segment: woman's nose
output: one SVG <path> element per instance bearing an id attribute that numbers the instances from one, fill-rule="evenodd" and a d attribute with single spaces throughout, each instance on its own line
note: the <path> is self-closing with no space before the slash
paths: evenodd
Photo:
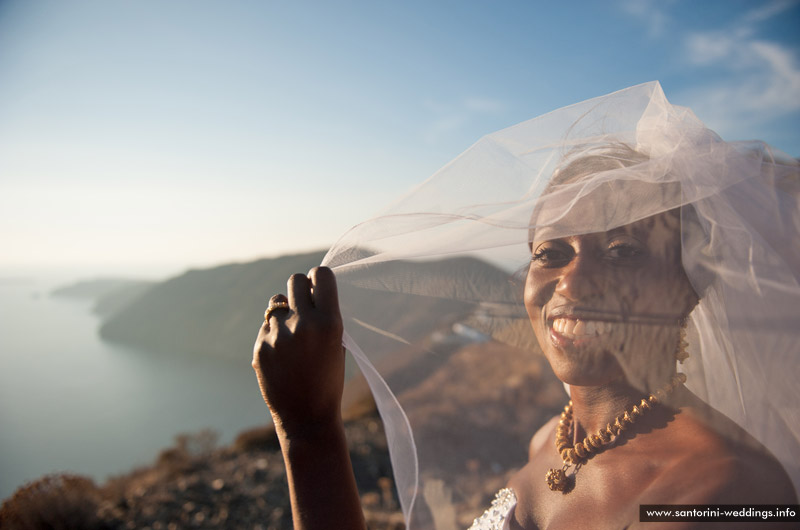
<path id="1" fill-rule="evenodd" d="M 567 265 L 562 268 L 562 272 L 556 285 L 555 292 L 565 298 L 575 302 L 584 302 L 601 296 L 604 290 L 601 267 L 585 257 L 578 254 Z"/>

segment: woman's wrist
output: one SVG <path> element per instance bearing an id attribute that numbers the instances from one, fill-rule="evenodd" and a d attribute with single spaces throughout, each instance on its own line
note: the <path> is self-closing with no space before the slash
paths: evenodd
<path id="1" fill-rule="evenodd" d="M 297 421 L 289 421 L 279 418 L 273 417 L 276 433 L 282 446 L 286 443 L 304 442 L 311 444 L 328 441 L 333 437 L 343 436 L 344 432 L 344 427 L 341 415 L 337 410 L 337 413 L 318 418 L 302 418 Z"/>

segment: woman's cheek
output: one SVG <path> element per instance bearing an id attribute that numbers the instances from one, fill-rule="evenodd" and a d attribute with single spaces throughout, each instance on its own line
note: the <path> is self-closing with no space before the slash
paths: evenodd
<path id="1" fill-rule="evenodd" d="M 524 304 L 530 321 L 535 334 L 541 345 L 546 332 L 542 312 L 543 308 L 552 296 L 555 283 L 545 274 L 531 267 L 526 282 L 524 293 Z"/>
<path id="2" fill-rule="evenodd" d="M 543 299 L 541 277 L 532 267 L 526 281 L 524 292 L 524 304 L 531 320 L 538 319 L 542 308 L 546 302 Z"/>

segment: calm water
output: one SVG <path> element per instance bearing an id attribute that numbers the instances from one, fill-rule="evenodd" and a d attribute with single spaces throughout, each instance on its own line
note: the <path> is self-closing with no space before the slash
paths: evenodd
<path id="1" fill-rule="evenodd" d="M 250 366 L 250 352 L 242 352 L 238 360 L 227 360 L 157 355 L 101 342 L 97 333 L 99 323 L 86 302 L 49 297 L 53 284 L 35 280 L 17 281 L 0 280 L 0 499 L 7 498 L 20 484 L 47 473 L 65 471 L 92 476 L 100 482 L 107 477 L 153 461 L 160 450 L 172 444 L 174 435 L 181 432 L 195 432 L 209 426 L 221 433 L 221 443 L 227 443 L 242 429 L 268 422 L 269 415 L 260 397 L 255 377 Z"/>

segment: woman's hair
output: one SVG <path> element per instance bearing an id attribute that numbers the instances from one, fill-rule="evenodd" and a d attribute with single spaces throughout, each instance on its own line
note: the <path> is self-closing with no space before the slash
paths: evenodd
<path id="1" fill-rule="evenodd" d="M 609 144 L 592 146 L 578 146 L 563 155 L 561 164 L 555 169 L 551 178 L 543 192 L 543 197 L 557 190 L 562 186 L 573 184 L 598 173 L 631 167 L 649 162 L 650 156 L 621 141 Z M 701 226 L 696 210 L 690 203 L 666 211 L 680 220 L 681 239 L 682 243 L 689 243 L 695 246 L 705 244 L 707 237 Z M 691 275 L 688 275 L 695 291 L 701 297 L 713 279 L 711 272 L 700 264 L 695 264 Z M 534 211 L 529 232 L 528 245 L 532 247 L 538 214 L 538 207 Z M 687 263 L 683 263 L 684 270 Z"/>
<path id="2" fill-rule="evenodd" d="M 630 167 L 651 160 L 648 155 L 638 151 L 624 143 L 620 142 L 599 146 L 590 147 L 582 146 L 575 147 L 564 155 L 561 166 L 555 170 L 546 188 L 545 193 L 560 185 L 569 184 L 579 180 L 583 177 L 599 172 Z"/>

